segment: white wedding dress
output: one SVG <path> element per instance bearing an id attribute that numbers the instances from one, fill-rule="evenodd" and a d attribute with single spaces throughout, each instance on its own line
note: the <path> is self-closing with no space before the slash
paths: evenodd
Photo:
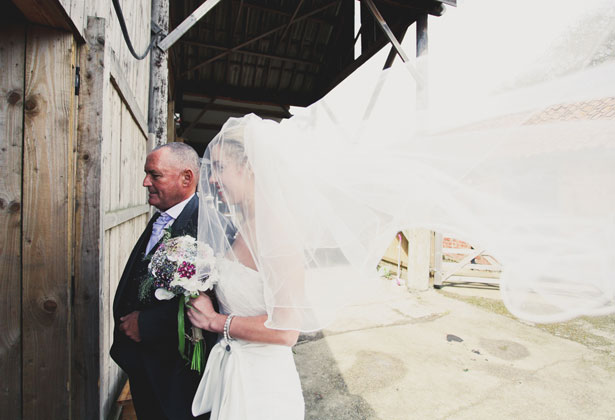
<path id="1" fill-rule="evenodd" d="M 292 420 L 304 418 L 304 402 L 299 378 L 295 365 L 291 347 L 280 345 L 256 343 L 242 340 L 234 340 L 228 343 L 222 337 L 211 351 L 206 365 L 204 374 L 193 400 L 192 411 L 195 416 L 211 411 L 211 420 Z M 266 314 L 262 279 L 259 273 L 239 263 L 226 259 L 219 259 L 217 266 L 219 280 L 215 289 L 220 306 L 220 312 L 226 314 L 232 313 L 238 316 L 254 316 Z"/>

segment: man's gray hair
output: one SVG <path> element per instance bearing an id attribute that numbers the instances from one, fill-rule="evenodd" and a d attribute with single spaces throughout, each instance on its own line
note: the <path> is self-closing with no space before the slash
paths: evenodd
<path id="1" fill-rule="evenodd" d="M 185 143 L 177 142 L 172 142 L 158 146 L 151 151 L 153 152 L 165 148 L 172 154 L 178 165 L 183 165 L 183 167 L 192 170 L 198 183 L 200 172 L 200 159 L 195 149 Z"/>

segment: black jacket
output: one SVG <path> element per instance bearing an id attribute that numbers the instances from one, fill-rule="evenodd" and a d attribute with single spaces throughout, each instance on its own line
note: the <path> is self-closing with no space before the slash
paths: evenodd
<path id="1" fill-rule="evenodd" d="M 150 221 L 131 253 L 119 282 L 113 305 L 113 313 L 115 324 L 113 344 L 110 351 L 111 358 L 132 378 L 137 376 L 141 379 L 149 381 L 168 419 L 191 419 L 191 405 L 200 377 L 179 354 L 177 318 L 180 296 L 167 301 L 159 301 L 154 298 L 145 303 L 138 301 L 137 296 L 139 283 L 147 273 L 148 260 L 144 259 L 146 246 L 151 235 L 153 222 L 157 219 L 157 214 Z M 171 236 L 176 237 L 188 234 L 196 238 L 198 221 L 198 198 L 196 194 L 188 203 L 171 227 Z M 120 317 L 139 309 L 139 330 L 142 342 L 137 343 L 128 338 L 119 328 Z M 205 360 L 217 339 L 217 334 L 203 331 L 206 351 Z M 189 320 L 185 316 L 186 330 L 189 331 Z M 150 253 L 155 253 L 156 245 Z"/>

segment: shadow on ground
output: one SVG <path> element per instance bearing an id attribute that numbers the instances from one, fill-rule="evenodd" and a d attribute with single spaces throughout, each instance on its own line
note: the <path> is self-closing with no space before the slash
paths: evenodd
<path id="1" fill-rule="evenodd" d="M 377 419 L 377 415 L 362 396 L 350 392 L 334 357 L 324 339 L 323 334 L 321 332 L 314 334 L 306 334 L 301 336 L 298 343 L 294 348 L 296 358 L 300 358 L 301 362 L 297 367 L 301 380 L 306 408 L 305 420 L 311 420 L 334 419 L 338 420 Z M 365 379 L 370 380 L 374 373 L 366 371 L 364 375 Z"/>

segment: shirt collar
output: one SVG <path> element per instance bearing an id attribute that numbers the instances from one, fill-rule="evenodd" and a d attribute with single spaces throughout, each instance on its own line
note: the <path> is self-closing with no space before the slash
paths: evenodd
<path id="1" fill-rule="evenodd" d="M 195 194 L 194 194 L 190 196 L 190 197 L 183 201 L 166 210 L 165 212 L 161 212 L 161 213 L 165 213 L 170 216 L 173 220 L 177 219 L 189 201 L 193 198 Z"/>

